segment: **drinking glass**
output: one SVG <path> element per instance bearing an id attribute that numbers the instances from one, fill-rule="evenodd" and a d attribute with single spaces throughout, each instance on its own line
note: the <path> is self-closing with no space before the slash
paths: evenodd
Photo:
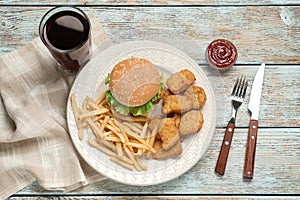
<path id="1" fill-rule="evenodd" d="M 70 6 L 58 6 L 48 11 L 43 17 L 40 22 L 39 29 L 39 34 L 41 39 L 53 56 L 57 61 L 62 69 L 63 69 L 70 73 L 76 73 L 90 60 L 91 56 L 91 27 L 89 19 L 87 15 L 83 11 L 78 8 Z"/>

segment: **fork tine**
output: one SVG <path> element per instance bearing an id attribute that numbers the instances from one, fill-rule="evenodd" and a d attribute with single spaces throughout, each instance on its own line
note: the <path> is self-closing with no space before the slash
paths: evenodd
<path id="1" fill-rule="evenodd" d="M 245 80 L 246 82 L 245 77 L 246 76 L 242 76 L 241 79 L 239 87 L 239 92 L 237 96 L 239 97 L 243 97 L 242 96 L 244 92 Z"/>
<path id="2" fill-rule="evenodd" d="M 246 81 L 243 92 L 242 97 L 243 98 L 244 98 L 246 93 L 248 84 L 248 80 L 246 80 Z"/>
<path id="3" fill-rule="evenodd" d="M 246 93 L 246 90 L 248 85 L 248 81 L 247 81 L 245 76 L 241 75 L 243 76 L 238 77 L 236 81 L 231 95 L 234 96 L 244 98 Z"/>
<path id="4" fill-rule="evenodd" d="M 240 79 L 238 86 L 238 89 L 235 96 L 239 97 L 241 92 L 243 81 L 243 76 L 241 76 Z"/>
<path id="5" fill-rule="evenodd" d="M 234 96 L 235 96 L 236 92 L 238 91 L 239 77 L 238 77 L 233 88 L 231 95 Z"/>
<path id="6" fill-rule="evenodd" d="M 232 95 L 235 96 L 239 96 L 239 95 L 241 92 L 241 88 L 243 76 L 237 78 L 234 88 L 234 91 Z"/>

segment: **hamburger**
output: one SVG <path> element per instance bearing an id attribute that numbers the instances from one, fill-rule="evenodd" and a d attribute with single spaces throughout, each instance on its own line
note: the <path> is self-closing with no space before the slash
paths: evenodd
<path id="1" fill-rule="evenodd" d="M 162 78 L 152 62 L 146 59 L 142 58 L 136 58 L 132 57 L 124 60 L 115 65 L 111 72 L 108 75 L 104 83 L 109 85 L 109 89 L 106 93 L 106 98 L 108 103 L 111 107 L 112 113 L 118 118 L 122 120 L 131 121 L 146 121 L 150 115 L 150 113 L 153 107 L 160 99 L 161 94 L 163 86 Z"/>

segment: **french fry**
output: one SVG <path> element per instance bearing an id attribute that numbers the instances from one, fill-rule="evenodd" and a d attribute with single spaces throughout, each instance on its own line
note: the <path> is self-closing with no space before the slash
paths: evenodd
<path id="1" fill-rule="evenodd" d="M 142 171 L 142 169 L 137 162 L 134 155 L 132 153 L 127 147 L 124 147 L 124 149 L 130 159 L 133 163 L 134 167 L 139 171 Z"/>
<path id="2" fill-rule="evenodd" d="M 95 110 L 98 108 L 94 109 L 89 105 L 89 103 L 90 99 L 87 95 L 83 101 L 83 103 L 82 107 L 84 111 L 90 111 Z"/>
<path id="3" fill-rule="evenodd" d="M 130 129 L 126 126 L 122 124 L 123 125 L 121 125 L 124 130 L 129 137 L 135 138 L 139 138 L 140 136 L 135 132 Z"/>
<path id="4" fill-rule="evenodd" d="M 75 93 L 72 93 L 71 96 L 71 105 L 73 109 L 74 116 L 78 130 L 78 135 L 80 140 L 82 140 L 84 135 L 83 132 L 83 125 L 81 121 L 79 119 L 79 114 L 80 114 L 77 103 L 75 95 Z"/>
<path id="5" fill-rule="evenodd" d="M 125 140 L 125 144 L 127 142 L 129 142 L 128 134 L 124 131 L 123 130 L 121 134 L 123 135 L 123 136 Z M 129 150 L 133 152 L 134 151 L 133 148 L 134 147 L 128 146 Z M 125 145 L 124 143 L 123 145 Z"/>
<path id="6" fill-rule="evenodd" d="M 136 142 L 129 142 L 125 143 L 126 146 L 130 146 L 134 147 L 138 149 L 150 150 L 150 146 L 146 145 Z"/>
<path id="7" fill-rule="evenodd" d="M 103 94 L 99 95 L 99 97 L 93 102 L 97 105 L 98 105 L 106 99 L 106 93 L 104 92 Z"/>
<path id="8" fill-rule="evenodd" d="M 82 119 L 98 115 L 100 115 L 109 111 L 108 109 L 104 108 L 101 109 L 89 111 L 79 115 L 79 119 L 82 120 Z"/>
<path id="9" fill-rule="evenodd" d="M 117 159 L 119 158 L 115 156 L 111 156 L 110 159 L 112 161 L 128 169 L 132 171 L 134 168 L 134 166 L 127 163 L 119 159 Z"/>
<path id="10" fill-rule="evenodd" d="M 151 152 L 155 153 L 156 152 L 155 149 L 148 144 L 147 143 L 144 139 L 139 138 L 139 136 L 135 137 L 133 136 L 135 135 L 129 135 L 131 136 L 142 144 L 148 147 Z"/>
<path id="11" fill-rule="evenodd" d="M 142 170 L 146 171 L 147 170 L 147 166 L 142 163 L 140 157 L 137 157 L 136 155 L 136 160 L 138 164 L 142 169 Z"/>
<path id="12" fill-rule="evenodd" d="M 100 129 L 91 119 L 92 118 L 87 118 L 87 120 L 86 118 L 87 122 L 91 128 L 93 133 L 94 133 L 95 137 L 98 138 L 98 137 L 103 138 L 105 137 L 103 133 L 102 133 Z"/>
<path id="13" fill-rule="evenodd" d="M 143 138 L 147 137 L 146 136 L 146 135 L 148 128 L 148 122 L 146 122 L 143 127 L 141 131 L 140 137 L 141 136 Z"/>
<path id="14" fill-rule="evenodd" d="M 102 132 L 104 132 L 104 130 L 110 118 L 107 114 L 104 119 L 102 125 L 101 123 L 101 127 L 100 127 Z"/>
<path id="15" fill-rule="evenodd" d="M 113 132 L 111 131 L 106 131 L 108 132 L 103 132 L 105 138 L 106 137 L 107 137 L 113 134 Z"/>
<path id="16" fill-rule="evenodd" d="M 117 127 L 112 126 L 108 124 L 106 126 L 107 130 L 108 129 L 113 133 L 120 139 L 122 143 L 125 143 L 125 139 L 122 133 L 121 134 L 121 130 Z"/>
<path id="17" fill-rule="evenodd" d="M 115 118 L 111 118 L 113 123 L 116 125 L 114 126 L 121 127 L 120 122 L 118 122 Z M 120 129 L 121 131 L 121 128 Z"/>
<path id="18" fill-rule="evenodd" d="M 107 141 L 116 142 L 121 142 L 120 138 L 115 136 L 109 136 L 102 138 Z"/>
<path id="19" fill-rule="evenodd" d="M 122 145 L 119 141 L 118 143 L 116 143 L 117 154 L 118 156 L 122 156 L 123 154 Z"/>
<path id="20" fill-rule="evenodd" d="M 86 105 L 90 108 L 94 110 L 99 109 L 99 108 L 90 97 L 86 96 L 84 103 L 86 103 Z"/>
<path id="21" fill-rule="evenodd" d="M 109 122 L 108 120 L 108 124 L 109 124 L 113 127 L 119 132 L 121 132 L 121 129 L 119 125 L 116 125 L 115 120 L 112 119 L 114 118 L 110 118 Z"/>
<path id="22" fill-rule="evenodd" d="M 152 135 L 150 138 L 149 144 L 152 148 L 153 147 L 155 140 L 156 135 Z"/>
<path id="23" fill-rule="evenodd" d="M 133 125 L 139 129 L 142 130 L 142 129 L 144 125 L 143 123 L 145 122 L 132 122 Z"/>
<path id="24" fill-rule="evenodd" d="M 120 133 L 121 132 L 119 128 L 116 127 L 109 124 L 107 124 L 106 127 L 108 129 L 115 133 Z"/>
<path id="25" fill-rule="evenodd" d="M 115 144 L 109 141 L 103 140 L 102 139 L 99 141 L 99 145 L 100 144 L 107 147 L 108 148 L 112 150 L 112 151 L 116 153 L 117 152 L 117 148 L 116 148 Z"/>
<path id="26" fill-rule="evenodd" d="M 137 127 L 132 125 L 131 123 L 127 122 L 123 122 L 123 124 L 134 132 L 136 133 L 140 133 L 142 131 Z"/>
<path id="27" fill-rule="evenodd" d="M 95 141 L 91 139 L 88 139 L 88 143 L 93 147 L 96 148 L 102 152 L 110 156 L 117 156 L 116 153 L 115 153 L 109 149 L 104 146 L 103 146 L 99 144 Z"/>
<path id="28" fill-rule="evenodd" d="M 115 157 L 120 160 L 130 165 L 133 165 L 133 162 L 129 159 L 131 158 L 129 158 L 124 155 L 120 156 L 116 155 L 118 156 L 112 156 Z"/>
<path id="29" fill-rule="evenodd" d="M 143 135 L 145 135 L 145 137 L 142 138 L 145 138 L 145 141 L 148 145 L 150 141 L 150 137 L 146 136 L 147 134 L 141 133 L 141 137 Z M 138 149 L 137 154 L 140 155 L 141 155 L 145 152 L 147 151 L 144 149 Z M 145 132 L 147 133 L 148 131 L 146 128 Z"/>
<path id="30" fill-rule="evenodd" d="M 154 144 L 156 135 L 152 135 L 149 137 L 149 141 L 147 141 L 149 145 L 153 148 L 155 148 L 153 146 Z M 151 151 L 148 151 L 147 154 L 146 158 L 149 159 L 150 159 L 151 155 Z"/>

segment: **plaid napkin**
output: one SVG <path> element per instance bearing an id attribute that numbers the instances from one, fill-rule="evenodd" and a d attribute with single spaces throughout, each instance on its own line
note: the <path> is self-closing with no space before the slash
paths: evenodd
<path id="1" fill-rule="evenodd" d="M 68 133 L 66 121 L 66 104 L 69 91 L 75 76 L 66 75 L 59 70 L 55 61 L 39 38 L 36 38 L 29 44 L 15 51 L 0 57 L 0 199 L 3 199 L 15 193 L 34 181 L 37 180 L 41 186 L 48 190 L 61 190 L 65 191 L 74 189 L 87 184 L 105 179 L 105 177 L 99 174 L 89 167 L 79 156 L 74 148 Z M 92 45 L 94 54 L 111 45 L 111 42 L 94 16 L 90 16 L 92 27 Z"/>

